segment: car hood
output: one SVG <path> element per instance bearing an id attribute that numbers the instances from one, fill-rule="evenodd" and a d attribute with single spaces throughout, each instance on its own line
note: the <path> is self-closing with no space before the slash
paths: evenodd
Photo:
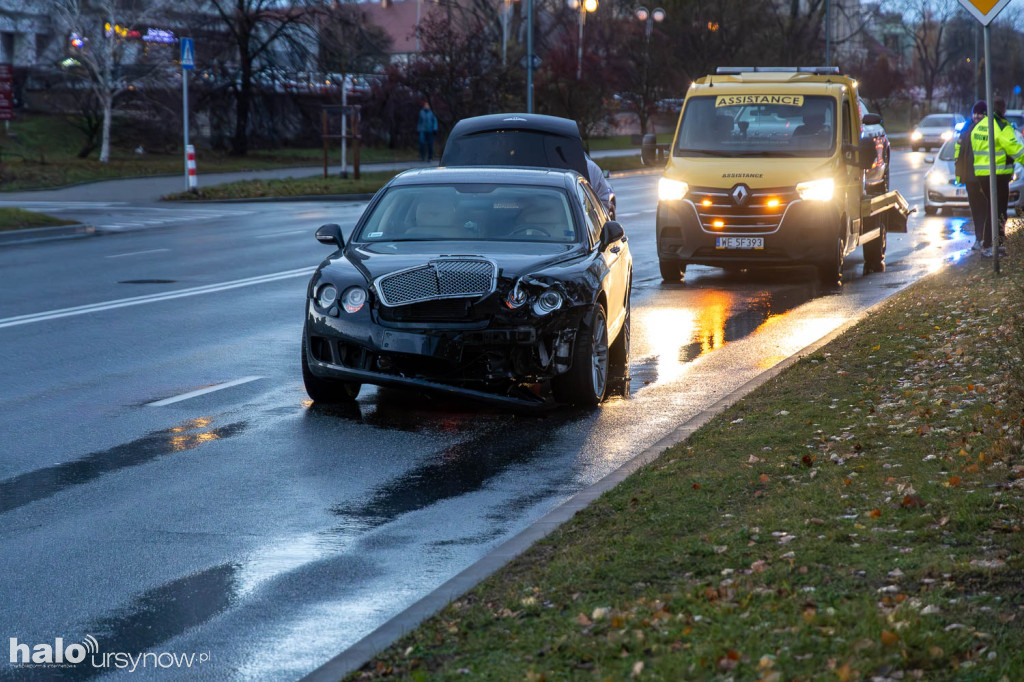
<path id="1" fill-rule="evenodd" d="M 415 242 L 387 242 L 353 245 L 346 249 L 345 257 L 370 281 L 388 273 L 423 265 L 434 259 L 464 256 L 490 259 L 498 265 L 499 276 L 512 278 L 538 271 L 564 261 L 570 261 L 581 257 L 586 253 L 580 244 L 525 242 L 464 241 L 456 242 L 419 241 Z"/>
<path id="2" fill-rule="evenodd" d="M 768 158 L 717 158 L 673 157 L 665 173 L 665 177 L 685 181 L 692 187 L 730 188 L 738 183 L 744 183 L 751 188 L 760 188 L 794 186 L 798 183 L 831 176 L 835 173 L 838 163 L 835 158 L 810 157 Z"/>

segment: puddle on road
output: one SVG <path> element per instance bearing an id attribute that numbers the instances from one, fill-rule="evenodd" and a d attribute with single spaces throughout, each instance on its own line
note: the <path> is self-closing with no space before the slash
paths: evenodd
<path id="1" fill-rule="evenodd" d="M 65 489 L 87 483 L 105 474 L 142 464 L 172 453 L 195 449 L 204 444 L 238 435 L 246 429 L 247 421 L 238 422 L 215 428 L 211 426 L 213 417 L 204 417 L 185 421 L 179 426 L 154 432 L 139 439 L 106 450 L 94 452 L 72 461 L 28 472 L 0 482 L 0 513 L 4 513 L 35 501 L 49 497 Z"/>

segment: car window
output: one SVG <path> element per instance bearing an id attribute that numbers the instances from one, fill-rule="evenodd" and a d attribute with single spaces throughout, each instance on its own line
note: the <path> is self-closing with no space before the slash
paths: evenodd
<path id="1" fill-rule="evenodd" d="M 953 127 L 955 123 L 953 115 L 930 115 L 921 120 L 919 127 Z"/>
<path id="2" fill-rule="evenodd" d="M 580 241 L 569 203 L 569 197 L 564 190 L 552 187 L 485 183 L 458 183 L 460 184 L 394 186 L 388 189 L 369 215 L 355 240 L 373 242 L 394 241 L 469 240 L 480 241 L 525 241 L 571 243 Z"/>
<path id="3" fill-rule="evenodd" d="M 674 156 L 723 157 L 822 157 L 832 155 L 838 138 L 837 121 L 837 101 L 829 96 L 753 94 L 747 95 L 696 96 L 688 99 L 681 120 Z"/>
<path id="4" fill-rule="evenodd" d="M 598 208 L 600 204 L 589 189 L 582 181 L 577 184 L 577 190 L 584 209 L 584 216 L 586 221 L 592 244 L 597 244 L 600 240 L 600 235 L 603 224 L 602 216 L 603 211 Z"/>

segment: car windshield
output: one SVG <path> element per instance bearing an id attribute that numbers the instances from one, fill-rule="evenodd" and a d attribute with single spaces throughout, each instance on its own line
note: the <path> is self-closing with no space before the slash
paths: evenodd
<path id="1" fill-rule="evenodd" d="M 674 155 L 688 157 L 823 157 L 832 155 L 838 138 L 836 126 L 836 101 L 826 96 L 751 94 L 691 97 L 685 105 Z"/>
<path id="2" fill-rule="evenodd" d="M 946 141 L 940 149 L 938 156 L 939 159 L 943 161 L 955 161 L 955 139 L 951 139 Z"/>
<path id="3" fill-rule="evenodd" d="M 930 115 L 921 120 L 919 127 L 938 128 L 946 127 L 951 128 L 955 125 L 954 117 L 951 115 Z"/>
<path id="4" fill-rule="evenodd" d="M 408 185 L 389 188 L 368 217 L 356 240 L 365 242 L 454 240 L 515 241 L 574 243 L 579 239 L 566 192 L 553 187 L 483 183 L 459 183 L 442 185 Z"/>

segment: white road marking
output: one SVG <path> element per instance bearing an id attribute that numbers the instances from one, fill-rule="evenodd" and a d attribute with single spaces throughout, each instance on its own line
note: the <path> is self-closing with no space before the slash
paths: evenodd
<path id="1" fill-rule="evenodd" d="M 0 329 L 10 327 L 63 318 L 150 303 L 217 292 L 297 277 L 308 276 L 314 272 L 315 266 L 303 268 L 197 287 L 161 293 L 114 300 L 110 301 L 0 319 Z"/>
<path id="2" fill-rule="evenodd" d="M 226 382 L 176 396 L 145 404 L 150 407 L 159 407 L 168 405 L 217 391 L 247 383 L 264 378 L 261 376 L 250 376 L 232 381 Z"/>
<path id="3" fill-rule="evenodd" d="M 292 235 L 302 233 L 312 233 L 312 230 L 302 229 L 300 230 L 292 230 L 280 232 L 270 233 L 262 235 L 257 235 L 253 238 L 260 239 L 265 239 L 288 235 Z"/>
<path id="4" fill-rule="evenodd" d="M 142 251 L 125 253 L 105 256 L 107 258 L 117 258 L 138 255 L 149 254 L 169 251 L 171 249 L 163 248 L 158 249 L 154 249 Z"/>

